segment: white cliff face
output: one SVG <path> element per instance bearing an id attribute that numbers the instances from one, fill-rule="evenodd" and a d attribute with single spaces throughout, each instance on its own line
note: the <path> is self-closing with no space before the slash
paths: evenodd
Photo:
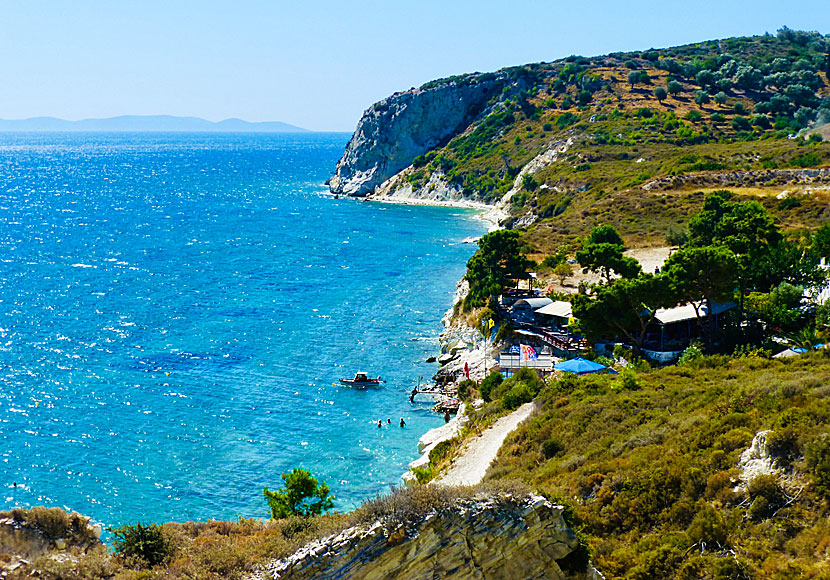
<path id="1" fill-rule="evenodd" d="M 365 112 L 336 169 L 335 175 L 328 181 L 332 193 L 354 196 L 365 196 L 385 181 L 410 165 L 414 158 L 444 144 L 450 139 L 461 132 L 476 118 L 490 98 L 497 95 L 506 80 L 503 74 L 469 75 L 458 81 L 450 81 L 425 89 L 417 89 L 395 94 L 375 104 Z"/>
<path id="2" fill-rule="evenodd" d="M 564 522 L 562 506 L 553 505 L 542 497 L 532 495 L 521 499 L 482 497 L 470 500 L 460 500 L 450 507 L 432 512 L 415 522 L 380 521 L 348 529 L 339 534 L 308 545 L 287 559 L 274 562 L 262 573 L 276 579 L 432 580 L 438 578 L 449 580 L 563 580 L 562 562 L 578 547 L 577 538 Z M 573 570 L 568 577 L 574 579 L 601 578 L 591 566 L 583 564 L 584 570 Z"/>

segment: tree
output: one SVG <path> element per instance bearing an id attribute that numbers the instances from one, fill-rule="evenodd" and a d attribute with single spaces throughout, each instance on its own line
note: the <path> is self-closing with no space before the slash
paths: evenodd
<path id="1" fill-rule="evenodd" d="M 732 126 L 735 131 L 747 131 L 751 130 L 751 124 L 749 120 L 745 117 L 740 115 L 736 115 L 732 120 Z"/>
<path id="2" fill-rule="evenodd" d="M 667 98 L 667 92 L 665 88 L 661 86 L 659 86 L 654 88 L 653 94 L 657 98 L 659 102 L 661 102 Z"/>
<path id="3" fill-rule="evenodd" d="M 682 92 L 684 88 L 682 84 L 675 80 L 671 80 L 667 82 L 666 88 L 667 92 L 674 97 L 675 97 Z"/>
<path id="4" fill-rule="evenodd" d="M 711 346 L 711 337 L 701 316 L 700 308 L 705 301 L 709 313 L 713 312 L 714 302 L 726 302 L 732 297 L 735 289 L 737 270 L 737 259 L 729 249 L 723 246 L 684 247 L 670 256 L 664 264 L 663 271 L 667 272 L 676 294 L 692 304 L 706 343 Z"/>
<path id="5" fill-rule="evenodd" d="M 593 228 L 586 241 L 586 244 L 590 244 L 607 243 L 622 246 L 623 251 L 625 250 L 624 243 L 620 235 L 612 225 L 604 224 Z"/>
<path id="6" fill-rule="evenodd" d="M 818 229 L 813 235 L 812 238 L 811 249 L 816 258 L 821 258 L 830 259 L 830 224 L 825 224 Z"/>
<path id="7" fill-rule="evenodd" d="M 511 286 L 513 281 L 526 277 L 526 272 L 534 263 L 523 255 L 518 231 L 512 230 L 497 230 L 482 237 L 478 242 L 479 248 L 467 263 L 467 272 L 465 276 L 470 286 L 470 291 L 467 299 L 470 306 L 482 306 L 486 304 L 491 296 L 497 296 L 507 287 Z"/>
<path id="8" fill-rule="evenodd" d="M 696 78 L 696 82 L 704 89 L 708 86 L 712 86 L 717 80 L 714 74 L 710 71 L 704 69 L 697 73 Z"/>
<path id="9" fill-rule="evenodd" d="M 607 338 L 623 336 L 631 342 L 636 354 L 640 351 L 648 330 L 655 320 L 658 309 L 674 306 L 678 300 L 668 275 L 641 274 L 631 279 L 620 278 L 607 285 L 597 285 L 593 287 L 594 296 L 580 294 L 574 297 L 573 310 L 583 332 L 592 339 Z"/>
<path id="10" fill-rule="evenodd" d="M 564 286 L 566 279 L 573 275 L 573 269 L 570 264 L 566 261 L 564 261 L 557 265 L 553 270 L 554 275 L 558 277 L 560 282 L 560 285 Z"/>
<path id="11" fill-rule="evenodd" d="M 783 282 L 770 293 L 753 293 L 745 300 L 748 309 L 757 313 L 768 329 L 774 329 L 779 332 L 791 332 L 795 330 L 795 325 L 800 317 L 800 313 L 797 309 L 800 304 L 803 293 L 803 288 Z"/>
<path id="12" fill-rule="evenodd" d="M 591 271 L 600 273 L 609 284 L 611 280 L 611 274 L 615 273 L 625 278 L 632 278 L 640 274 L 641 268 L 636 259 L 623 255 L 623 247 L 617 244 L 607 243 L 598 243 L 596 244 L 586 244 L 582 250 L 577 251 L 575 257 L 585 272 Z"/>
<path id="13" fill-rule="evenodd" d="M 329 487 L 324 483 L 318 483 L 317 479 L 311 476 L 310 471 L 296 468 L 289 473 L 280 475 L 286 485 L 278 491 L 270 491 L 267 487 L 263 489 L 263 494 L 270 508 L 273 520 L 294 516 L 308 517 L 314 515 L 319 515 L 333 507 L 333 498 L 329 496 Z"/>
<path id="14" fill-rule="evenodd" d="M 710 100 L 709 94 L 704 91 L 697 91 L 695 98 L 695 103 L 702 107 L 704 104 L 709 104 Z"/>
<path id="15" fill-rule="evenodd" d="M 635 70 L 628 73 L 628 81 L 633 89 L 635 84 L 647 84 L 650 82 L 650 78 L 647 72 L 642 70 Z"/>
<path id="16" fill-rule="evenodd" d="M 721 106 L 725 105 L 728 99 L 728 97 L 725 92 L 721 91 L 717 93 L 716 93 L 713 98 L 716 103 Z"/>

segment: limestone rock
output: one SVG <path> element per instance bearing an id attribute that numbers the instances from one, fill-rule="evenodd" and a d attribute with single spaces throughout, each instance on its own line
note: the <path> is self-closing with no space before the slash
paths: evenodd
<path id="1" fill-rule="evenodd" d="M 521 499 L 490 496 L 458 501 L 443 510 L 434 511 L 414 522 L 381 521 L 349 529 L 339 534 L 308 545 L 287 559 L 271 563 L 262 574 L 281 580 L 351 580 L 431 580 L 438 578 L 445 580 L 558 580 L 566 578 L 557 562 L 570 554 L 579 546 L 575 534 L 565 523 L 562 516 L 563 508 L 550 503 L 542 497 L 532 495 Z M 600 578 L 589 564 L 585 571 L 569 578 Z"/>
<path id="2" fill-rule="evenodd" d="M 376 187 L 411 164 L 414 158 L 444 144 L 461 132 L 479 115 L 490 98 L 497 95 L 506 82 L 505 73 L 490 74 L 474 74 L 395 94 L 377 103 L 365 111 L 329 183 L 332 193 L 364 197 Z"/>

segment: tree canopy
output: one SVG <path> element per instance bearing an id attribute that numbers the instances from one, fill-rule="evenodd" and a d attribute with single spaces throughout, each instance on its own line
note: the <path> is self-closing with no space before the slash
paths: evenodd
<path id="1" fill-rule="evenodd" d="M 624 336 L 633 344 L 636 352 L 640 350 L 649 328 L 655 320 L 657 309 L 675 306 L 677 299 L 676 292 L 669 277 L 665 275 L 642 274 L 632 279 L 620 278 L 607 285 L 594 285 L 593 290 L 593 297 L 583 293 L 574 297 L 573 306 L 574 315 L 579 321 L 580 327 L 585 334 L 592 339 Z"/>
<path id="2" fill-rule="evenodd" d="M 280 475 L 284 482 L 284 487 L 277 491 L 270 491 L 267 487 L 263 489 L 263 494 L 270 508 L 273 520 L 294 516 L 306 516 L 319 515 L 333 507 L 333 498 L 329 496 L 329 487 L 312 476 L 310 472 L 301 468 L 296 468 L 289 473 Z"/>
<path id="3" fill-rule="evenodd" d="M 595 244 L 587 244 L 574 255 L 582 267 L 584 272 L 591 271 L 600 273 L 607 282 L 611 283 L 611 276 L 615 273 L 625 278 L 634 278 L 642 270 L 636 259 L 623 255 L 623 246 L 610 243 L 597 243 Z"/>
<path id="4" fill-rule="evenodd" d="M 467 269 L 466 278 L 470 286 L 470 291 L 468 297 L 468 304 L 472 306 L 482 306 L 486 304 L 490 297 L 501 294 L 504 289 L 511 286 L 514 280 L 525 278 L 528 270 L 535 264 L 523 255 L 519 232 L 512 230 L 497 230 L 482 237 L 478 242 L 479 248 L 467 263 Z"/>

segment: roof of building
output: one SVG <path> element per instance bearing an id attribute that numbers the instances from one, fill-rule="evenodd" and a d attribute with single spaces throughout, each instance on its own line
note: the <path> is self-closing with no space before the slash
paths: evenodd
<path id="1" fill-rule="evenodd" d="M 571 318 L 573 315 L 571 303 L 566 301 L 553 301 L 553 302 L 534 311 L 538 314 L 566 318 Z"/>
<path id="2" fill-rule="evenodd" d="M 550 298 L 544 297 L 539 298 L 528 298 L 517 300 L 514 305 L 514 307 L 519 306 L 528 306 L 535 311 L 539 309 L 552 303 L 553 302 Z"/>
<path id="3" fill-rule="evenodd" d="M 657 321 L 663 324 L 691 320 L 697 318 L 694 306 L 691 303 L 669 309 L 658 309 L 656 315 Z M 736 307 L 736 303 L 728 302 L 723 304 L 713 303 L 713 314 L 717 315 L 721 313 Z M 700 316 L 703 317 L 709 316 L 708 308 L 706 304 L 700 305 Z"/>

